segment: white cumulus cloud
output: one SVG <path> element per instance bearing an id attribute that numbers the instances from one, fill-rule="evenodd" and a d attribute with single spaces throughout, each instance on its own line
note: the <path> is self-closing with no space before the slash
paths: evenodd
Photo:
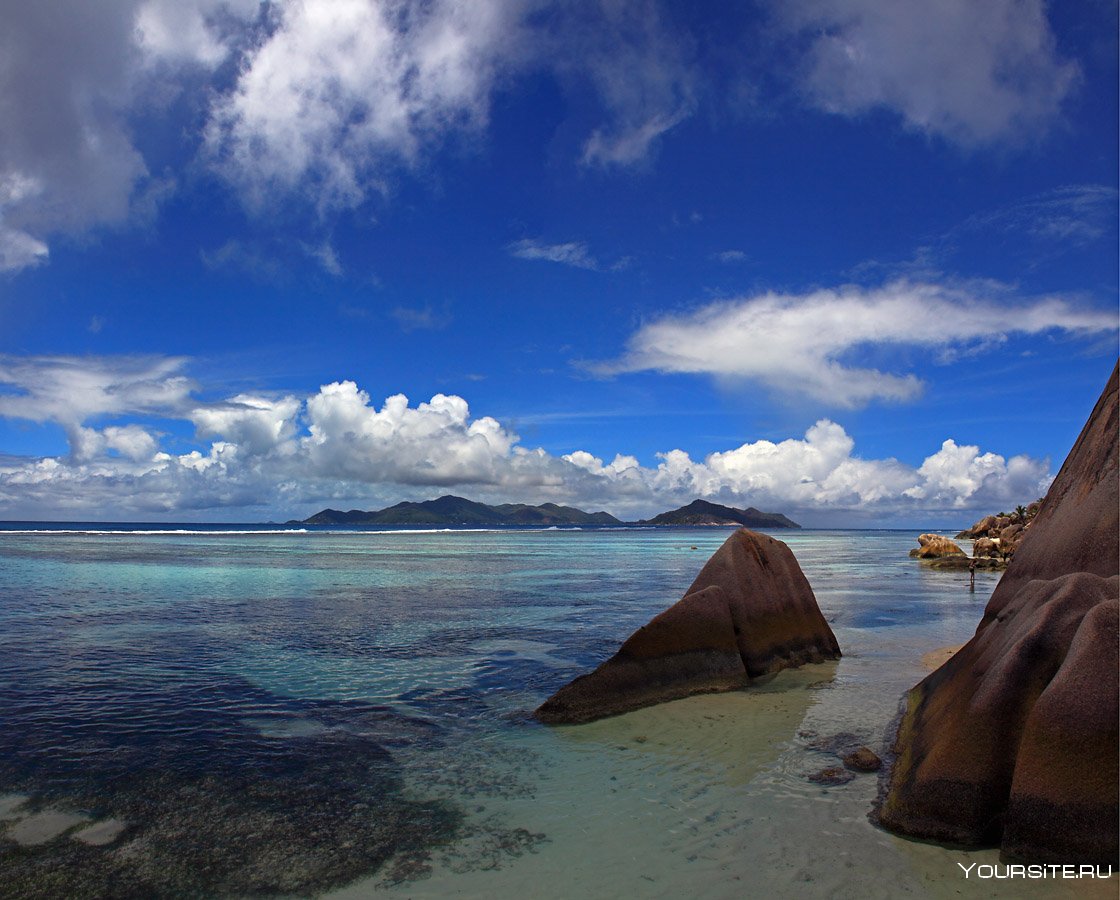
<path id="1" fill-rule="evenodd" d="M 861 348 L 901 346 L 950 349 L 981 341 L 1000 340 L 1013 333 L 1036 334 L 1056 329 L 1082 335 L 1116 331 L 1116 313 L 1082 309 L 1058 297 L 1018 302 L 990 285 L 954 286 L 898 281 L 873 289 L 851 286 L 793 294 L 769 293 L 711 304 L 689 314 L 669 316 L 644 324 L 630 339 L 621 359 L 592 367 L 605 374 L 653 370 L 669 373 L 696 373 L 758 382 L 780 392 L 805 395 L 844 408 L 857 408 L 873 401 L 904 401 L 916 398 L 924 387 L 916 375 L 885 372 L 849 361 Z"/>
<path id="2" fill-rule="evenodd" d="M 913 516 L 935 511 L 982 512 L 1031 500 L 1043 493 L 1049 481 L 1048 462 L 1017 455 L 1010 458 L 950 438 L 915 467 L 894 459 L 863 459 L 853 439 L 839 423 L 822 418 L 798 438 L 750 441 L 694 460 L 683 448 L 668 449 L 650 466 L 622 450 L 608 462 L 580 448 L 559 456 L 522 444 L 516 434 L 492 417 L 473 415 L 465 398 L 443 393 L 415 405 L 399 393 L 377 405 L 352 381 L 332 382 L 306 397 L 239 394 L 218 402 L 199 402 L 179 359 L 5 358 L 0 380 L 16 393 L 0 393 L 0 417 L 58 422 L 67 430 L 71 452 L 54 458 L 0 457 L 0 517 L 25 518 L 214 514 L 250 509 L 261 517 L 305 515 L 324 505 L 377 506 L 452 489 L 483 501 L 549 500 L 613 512 L 622 517 L 641 517 L 703 497 L 725 503 L 783 511 L 792 516 Z M 193 422 L 199 446 L 174 452 L 163 446 L 158 422 L 169 419 Z"/>
<path id="3" fill-rule="evenodd" d="M 115 227 L 150 219 L 158 203 L 169 194 L 174 179 L 154 179 L 134 139 L 134 122 L 148 113 L 151 96 L 181 75 L 182 68 L 210 70 L 234 51 L 261 7 L 257 0 L 119 0 L 109 3 L 84 3 L 68 0 L 5 4 L 0 48 L 0 271 L 14 271 L 44 262 L 49 256 L 49 239 L 58 234 L 79 235 L 100 227 Z"/>
<path id="4" fill-rule="evenodd" d="M 312 469 L 326 477 L 352 479 L 361 482 L 390 482 L 404 484 L 491 484 L 499 482 L 502 468 L 518 438 L 489 416 L 471 420 L 467 402 L 459 396 L 439 394 L 413 408 L 402 393 L 387 398 L 379 410 L 370 405 L 370 397 L 352 381 L 328 384 L 306 402 L 310 434 L 302 443 Z"/>
<path id="5" fill-rule="evenodd" d="M 470 3 L 442 0 L 425 4 L 388 3 L 375 0 L 299 0 L 276 7 L 277 23 L 272 33 L 248 54 L 234 90 L 217 99 L 206 138 L 223 171 L 259 204 L 271 189 L 312 192 L 323 210 L 354 207 L 382 185 L 387 169 L 415 163 L 421 150 L 450 130 L 481 126 L 487 121 L 490 91 L 503 57 L 517 41 L 516 3 L 494 0 Z"/>
<path id="6" fill-rule="evenodd" d="M 852 116 L 877 107 L 896 111 L 909 127 L 965 145 L 980 145 L 1028 139 L 1046 131 L 1059 120 L 1063 104 L 1081 77 L 1077 64 L 1061 56 L 1049 25 L 1043 0 L 805 0 L 774 0 L 771 4 L 778 24 L 809 43 L 800 72 L 801 85 L 815 103 L 827 110 Z"/>
<path id="7" fill-rule="evenodd" d="M 278 400 L 243 394 L 239 394 L 225 402 L 195 408 L 188 414 L 196 426 L 198 435 L 203 438 L 216 438 L 230 441 L 253 453 L 265 453 L 290 443 L 296 432 L 296 418 L 302 407 L 302 402 L 296 397 L 288 396 Z"/>
<path id="8" fill-rule="evenodd" d="M 136 10 L 133 37 L 150 65 L 186 63 L 212 69 L 225 60 L 234 51 L 239 33 L 246 24 L 256 19 L 261 9 L 260 0 L 144 0 Z"/>
<path id="9" fill-rule="evenodd" d="M 841 425 L 824 418 L 808 429 L 804 437 L 775 442 L 762 440 L 708 455 L 703 461 L 694 461 L 681 449 L 662 454 L 662 461 L 650 476 L 653 486 L 679 495 L 742 498 L 783 508 L 867 510 L 897 508 L 906 498 L 928 502 L 929 508 L 946 509 L 973 507 L 984 502 L 998 504 L 1016 496 L 1039 496 L 1049 482 L 1045 463 L 1020 455 L 1009 461 L 996 454 L 982 453 L 977 446 L 958 446 L 948 439 L 940 451 L 926 458 L 917 470 L 894 459 L 866 460 L 854 455 L 854 442 Z"/>
<path id="10" fill-rule="evenodd" d="M 561 4 L 522 0 L 133 0 L 102 3 L 40 0 L 6 5 L 0 46 L 0 271 L 15 271 L 47 262 L 54 237 L 149 220 L 182 180 L 175 172 L 154 177 L 166 160 L 146 157 L 141 148 L 161 144 L 138 139 L 153 122 L 183 140 L 167 157 L 212 165 L 252 209 L 295 196 L 318 211 L 317 232 L 327 218 L 389 193 L 402 173 L 415 171 L 446 144 L 484 134 L 495 97 L 517 84 L 544 77 L 558 81 L 575 128 L 571 161 L 599 169 L 638 168 L 656 155 L 658 144 L 708 104 L 735 105 L 717 86 L 730 65 L 738 83 L 754 63 L 730 63 L 738 35 L 724 35 L 722 44 L 690 29 L 672 7 L 654 0 L 598 0 Z M 1058 52 L 1042 0 L 897 0 L 772 0 L 774 23 L 802 54 L 797 76 L 808 103 L 849 116 L 880 107 L 896 111 L 909 127 L 973 147 L 1030 138 L 1053 126 L 1080 79 L 1078 66 Z M 175 97 L 189 97 L 204 127 L 165 128 Z M 308 244 L 328 273 L 342 270 L 329 245 Z M 1053 221 L 1054 230 L 1078 225 Z"/>

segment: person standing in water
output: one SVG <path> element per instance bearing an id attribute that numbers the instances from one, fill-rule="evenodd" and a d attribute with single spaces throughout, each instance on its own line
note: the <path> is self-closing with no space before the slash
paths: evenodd
<path id="1" fill-rule="evenodd" d="M 969 566 L 970 580 L 970 591 L 975 591 L 975 579 L 976 567 L 977 563 L 974 557 L 970 562 Z"/>

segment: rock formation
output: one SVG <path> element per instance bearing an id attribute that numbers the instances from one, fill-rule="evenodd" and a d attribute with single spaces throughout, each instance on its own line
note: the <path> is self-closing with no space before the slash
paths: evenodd
<path id="1" fill-rule="evenodd" d="M 1118 523 L 1118 379 L 1116 369 L 990 601 L 974 637 L 945 664 L 910 691 L 893 747 L 895 759 L 879 810 L 881 824 L 901 833 L 964 845 L 1000 844 L 1005 858 L 1037 862 L 1117 864 L 1118 852 L 1118 638 L 1120 614 L 1120 527 Z"/>
<path id="2" fill-rule="evenodd" d="M 919 548 L 911 551 L 910 556 L 922 559 L 935 559 L 948 556 L 965 556 L 964 551 L 955 543 L 945 536 L 926 533 L 918 537 Z"/>
<path id="3" fill-rule="evenodd" d="M 973 557 L 996 557 L 1000 556 L 1000 546 L 998 541 L 986 537 L 982 537 L 975 540 L 973 546 Z"/>
<path id="4" fill-rule="evenodd" d="M 1025 507 L 1020 506 L 1012 514 L 989 515 L 978 521 L 969 528 L 957 534 L 956 539 L 974 539 L 973 555 L 978 557 L 982 555 L 1010 559 L 1014 554 L 1041 507 L 1041 501 L 1036 501 Z M 983 545 L 985 549 L 981 552 L 981 541 L 988 541 L 992 543 Z"/>
<path id="5" fill-rule="evenodd" d="M 549 724 L 579 723 L 698 693 L 725 691 L 744 687 L 754 679 L 805 663 L 840 658 L 840 649 L 792 552 L 783 542 L 742 528 L 731 535 L 708 561 L 682 599 L 634 633 L 611 659 L 560 689 L 535 712 L 538 719 Z"/>

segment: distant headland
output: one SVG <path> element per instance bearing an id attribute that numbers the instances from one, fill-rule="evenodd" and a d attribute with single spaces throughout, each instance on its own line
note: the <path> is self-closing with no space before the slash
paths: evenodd
<path id="1" fill-rule="evenodd" d="M 383 509 L 369 511 L 324 509 L 303 520 L 292 520 L 286 524 L 319 525 L 381 525 L 556 526 L 619 526 L 635 524 L 657 526 L 742 526 L 762 528 L 801 528 L 783 514 L 763 512 L 753 508 L 742 510 L 697 499 L 686 506 L 662 513 L 648 520 L 624 522 L 604 511 L 588 512 L 572 507 L 548 503 L 538 505 L 512 504 L 490 505 L 446 494 L 436 499 L 419 502 L 405 501 Z"/>
<path id="2" fill-rule="evenodd" d="M 780 513 L 763 512 L 752 507 L 742 510 L 698 499 L 687 505 L 675 510 L 662 513 L 649 520 L 644 520 L 639 524 L 660 525 L 715 526 L 740 526 L 770 528 L 801 528 L 799 524 Z"/>

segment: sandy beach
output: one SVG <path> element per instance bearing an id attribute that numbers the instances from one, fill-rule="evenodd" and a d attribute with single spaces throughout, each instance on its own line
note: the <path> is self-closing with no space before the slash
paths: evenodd
<path id="1" fill-rule="evenodd" d="M 959 650 L 965 645 L 959 644 L 935 649 L 924 654 L 921 659 L 922 666 L 929 671 L 933 671 L 937 669 L 946 662 Z"/>

